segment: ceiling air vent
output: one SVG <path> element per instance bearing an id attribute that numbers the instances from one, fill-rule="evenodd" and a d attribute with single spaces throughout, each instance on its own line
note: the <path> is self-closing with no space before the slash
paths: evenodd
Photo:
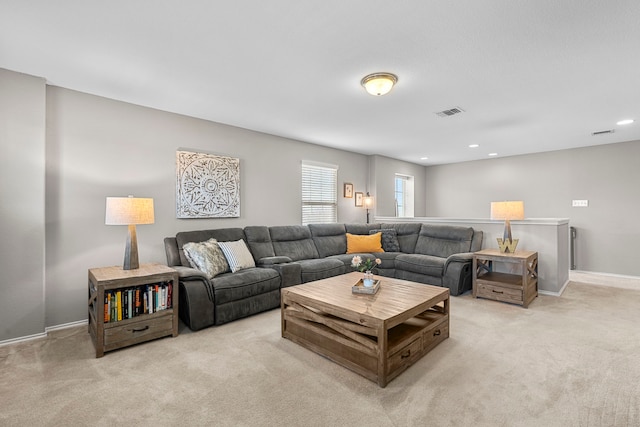
<path id="1" fill-rule="evenodd" d="M 601 135 L 614 133 L 616 131 L 612 129 L 609 130 L 605 130 L 601 131 L 592 132 L 592 136 L 596 136 Z"/>
<path id="2" fill-rule="evenodd" d="M 453 108 L 446 110 L 435 113 L 440 117 L 447 117 L 455 115 L 464 112 L 464 110 L 458 107 L 453 107 Z"/>

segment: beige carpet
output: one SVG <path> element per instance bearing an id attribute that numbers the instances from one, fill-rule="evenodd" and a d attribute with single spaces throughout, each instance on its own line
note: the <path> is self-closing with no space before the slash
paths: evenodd
<path id="1" fill-rule="evenodd" d="M 451 300 L 451 337 L 383 389 L 363 378 L 281 337 L 278 309 L 226 325 L 192 333 L 181 324 L 181 335 L 117 351 L 97 360 L 85 326 L 56 331 L 44 339 L 0 347 L 0 426 L 102 425 L 341 426 L 640 426 L 640 291 L 571 283 L 562 297 L 540 296 L 527 308 L 473 298 L 468 294 Z"/>

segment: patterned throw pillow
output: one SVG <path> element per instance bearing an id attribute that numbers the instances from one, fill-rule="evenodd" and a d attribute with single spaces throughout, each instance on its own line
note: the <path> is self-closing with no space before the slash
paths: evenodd
<path id="1" fill-rule="evenodd" d="M 383 248 L 385 252 L 400 252 L 400 246 L 397 237 L 397 233 L 395 229 L 381 229 L 379 230 L 371 230 L 369 234 L 373 234 L 378 232 L 382 232 L 382 236 L 381 239 Z"/>
<path id="2" fill-rule="evenodd" d="M 255 262 L 250 252 L 247 247 L 245 242 L 242 240 L 227 242 L 220 242 L 218 243 L 228 262 L 232 272 L 235 272 L 242 269 L 255 267 Z"/>
<path id="3" fill-rule="evenodd" d="M 184 253 L 192 268 L 198 269 L 206 274 L 209 280 L 219 274 L 230 271 L 229 265 L 225 257 L 218 244 L 216 239 L 212 238 L 204 242 L 192 242 L 186 243 L 183 247 Z"/>

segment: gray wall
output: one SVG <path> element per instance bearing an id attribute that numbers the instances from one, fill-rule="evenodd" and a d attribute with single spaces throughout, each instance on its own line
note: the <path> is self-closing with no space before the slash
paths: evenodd
<path id="1" fill-rule="evenodd" d="M 155 224 L 137 226 L 140 262 L 165 262 L 162 238 L 187 230 L 254 225 L 301 224 L 301 193 L 300 182 L 301 160 L 308 160 L 339 165 L 339 222 L 365 222 L 364 209 L 354 207 L 353 199 L 342 198 L 342 182 L 352 182 L 356 190 L 366 187 L 368 156 L 323 147 L 115 101 L 56 87 L 47 87 L 47 137 L 49 166 L 47 171 L 46 300 L 47 325 L 56 325 L 86 319 L 86 277 L 88 268 L 122 264 L 127 228 L 104 225 L 105 196 L 134 196 L 155 198 Z M 178 148 L 220 154 L 239 158 L 241 167 L 241 217 L 234 219 L 175 219 L 175 153 Z"/>
<path id="2" fill-rule="evenodd" d="M 426 172 L 428 201 L 426 206 L 427 216 L 462 218 L 488 218 L 490 213 L 490 202 L 504 200 L 525 200 L 525 218 L 570 218 L 570 225 L 577 228 L 576 253 L 577 270 L 635 276 L 640 276 L 640 264 L 638 260 L 638 242 L 640 238 L 637 215 L 640 210 L 640 200 L 636 187 L 640 180 L 640 168 L 637 163 L 640 158 L 640 141 L 622 143 L 504 158 L 429 167 Z M 572 199 L 588 199 L 590 205 L 586 208 L 575 208 L 571 206 Z"/>
<path id="3" fill-rule="evenodd" d="M 370 181 L 369 156 L 319 146 L 120 102 L 48 85 L 43 79 L 0 69 L 0 121 L 2 164 L 2 230 L 5 241 L 0 260 L 5 279 L 1 285 L 6 292 L 0 302 L 0 342 L 43 333 L 46 328 L 84 320 L 87 316 L 87 269 L 98 266 L 122 265 L 127 228 L 104 225 L 105 197 L 131 195 L 155 198 L 155 224 L 138 226 L 140 262 L 166 262 L 162 240 L 180 231 L 210 228 L 297 224 L 301 223 L 301 161 L 308 160 L 338 165 L 338 222 L 365 222 L 365 209 L 355 207 L 354 198 L 342 198 L 343 182 L 352 182 L 355 191 L 366 191 Z M 230 219 L 175 219 L 175 153 L 178 148 L 238 157 L 241 165 L 241 217 Z"/>
<path id="4" fill-rule="evenodd" d="M 0 232 L 3 242 L 0 246 L 0 269 L 2 276 L 0 283 L 0 340 L 42 333 L 45 313 L 44 303 L 45 213 L 44 185 L 45 179 L 45 80 L 0 69 Z"/>
<path id="5" fill-rule="evenodd" d="M 405 162 L 378 155 L 370 156 L 369 168 L 370 166 L 370 175 L 369 190 L 374 197 L 375 205 L 372 214 L 378 216 L 395 216 L 395 175 L 400 174 L 409 175 L 414 177 L 414 201 L 415 205 L 414 212 L 414 217 L 422 217 L 426 216 L 426 190 L 427 186 L 426 175 L 426 170 L 425 166 Z"/>

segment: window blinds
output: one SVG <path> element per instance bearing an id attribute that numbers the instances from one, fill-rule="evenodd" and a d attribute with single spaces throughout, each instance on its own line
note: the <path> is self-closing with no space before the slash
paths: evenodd
<path id="1" fill-rule="evenodd" d="M 303 162 L 302 167 L 302 225 L 313 223 L 333 223 L 337 222 L 337 166 L 326 166 L 315 164 L 308 162 Z"/>

